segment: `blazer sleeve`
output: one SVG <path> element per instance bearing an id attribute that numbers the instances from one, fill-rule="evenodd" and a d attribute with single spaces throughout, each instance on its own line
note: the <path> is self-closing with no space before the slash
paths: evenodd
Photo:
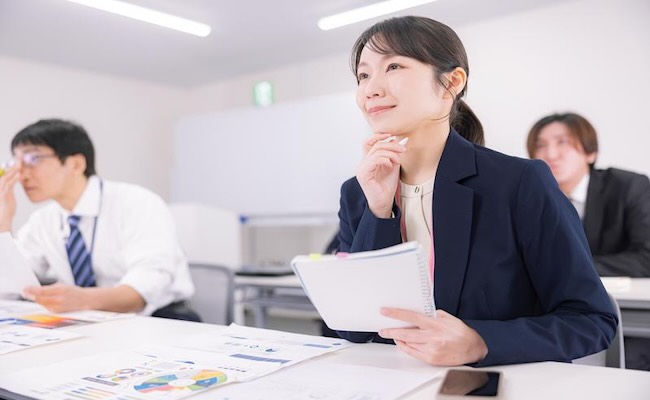
<path id="1" fill-rule="evenodd" d="M 393 208 L 394 217 L 386 219 L 376 217 L 369 209 L 365 197 L 355 177 L 343 183 L 341 190 L 339 217 L 340 224 L 339 231 L 339 250 L 343 252 L 359 252 L 380 249 L 401 243 L 400 222 L 401 215 L 398 207 L 394 203 Z"/>
<path id="2" fill-rule="evenodd" d="M 615 335 L 617 319 L 607 294 L 592 264 L 588 245 L 580 221 L 574 208 L 560 191 L 549 169 L 543 163 L 534 161 L 528 164 L 523 173 L 517 191 L 514 218 L 514 226 L 517 243 L 522 259 L 539 301 L 538 307 L 539 311 L 530 316 L 523 316 L 510 320 L 464 320 L 465 323 L 477 331 L 487 344 L 489 354 L 477 366 L 554 360 L 568 361 L 606 349 Z"/>
<path id="3" fill-rule="evenodd" d="M 650 277 L 650 180 L 644 175 L 633 174 L 622 197 L 616 197 L 615 201 L 622 201 L 624 229 L 627 245 L 623 251 L 617 253 L 594 256 L 594 263 L 598 272 L 604 276 L 617 276 Z"/>
<path id="4" fill-rule="evenodd" d="M 376 217 L 369 209 L 364 195 L 355 177 L 344 183 L 341 188 L 339 218 L 340 224 L 338 236 L 339 242 L 339 252 L 357 252 L 380 249 L 401 243 L 400 223 L 401 213 L 395 204 L 393 208 L 394 218 L 384 219 Z M 384 339 L 378 336 L 376 332 L 359 332 L 337 331 L 339 336 L 352 342 L 361 343 L 372 341 L 387 343 L 393 343 L 393 341 Z"/>

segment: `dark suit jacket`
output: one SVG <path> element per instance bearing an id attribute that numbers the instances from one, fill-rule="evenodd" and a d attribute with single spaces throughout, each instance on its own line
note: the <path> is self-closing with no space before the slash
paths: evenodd
<path id="1" fill-rule="evenodd" d="M 592 252 L 596 269 L 601 276 L 615 276 L 650 277 L 650 182 L 647 176 L 617 169 L 612 168 L 605 170 L 591 170 L 583 223 L 588 241 Z"/>
<path id="2" fill-rule="evenodd" d="M 486 343 L 489 351 L 487 357 L 476 365 L 507 364 L 550 360 L 569 361 L 607 348 L 615 333 L 617 320 L 606 292 L 592 264 L 589 249 L 581 223 L 573 206 L 559 189 L 546 164 L 537 160 L 525 160 L 504 155 L 470 143 L 452 131 L 446 144 L 435 178 L 433 206 L 434 243 L 435 251 L 434 296 L 436 306 L 460 318 L 479 333 Z M 378 219 L 369 211 L 365 197 L 357 181 L 354 177 L 343 184 L 341 194 L 339 249 L 348 253 L 382 248 L 400 243 L 400 210 L 394 206 L 395 219 Z M 379 337 L 375 333 L 339 332 L 345 338 L 359 343 Z"/>

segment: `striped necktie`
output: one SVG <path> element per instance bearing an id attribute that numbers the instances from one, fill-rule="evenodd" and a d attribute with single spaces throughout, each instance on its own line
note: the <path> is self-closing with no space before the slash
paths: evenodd
<path id="1" fill-rule="evenodd" d="M 83 287 L 92 287 L 96 286 L 96 280 L 94 272 L 92 268 L 92 262 L 91 255 L 87 249 L 80 231 L 78 227 L 80 217 L 76 215 L 72 215 L 68 217 L 68 222 L 70 226 L 70 234 L 66 243 L 66 250 L 76 285 Z"/>

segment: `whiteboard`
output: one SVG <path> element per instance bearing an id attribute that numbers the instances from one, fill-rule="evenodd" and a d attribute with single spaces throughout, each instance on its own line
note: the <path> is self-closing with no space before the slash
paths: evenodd
<path id="1" fill-rule="evenodd" d="M 334 213 L 338 211 L 341 183 L 355 175 L 362 153 L 362 142 L 371 132 L 355 102 L 354 91 L 281 103 L 266 108 L 251 107 L 227 110 L 212 114 L 183 117 L 175 127 L 174 138 L 171 197 L 173 201 L 192 201 L 232 210 L 242 214 L 290 214 Z"/>

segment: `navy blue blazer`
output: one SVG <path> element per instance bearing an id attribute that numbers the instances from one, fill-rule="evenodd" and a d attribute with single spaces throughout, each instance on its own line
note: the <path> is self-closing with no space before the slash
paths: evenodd
<path id="1" fill-rule="evenodd" d="M 458 317 L 479 333 L 488 346 L 488 355 L 475 366 L 546 361 L 569 361 L 607 348 L 616 332 L 617 318 L 606 292 L 594 268 L 583 228 L 574 207 L 561 191 L 545 163 L 538 160 L 526 160 L 505 155 L 470 143 L 452 130 L 445 146 L 435 178 L 433 204 L 433 222 L 435 257 L 434 296 L 436 307 Z M 355 252 L 384 248 L 401 242 L 400 225 L 400 210 L 394 205 L 395 219 L 378 219 L 368 208 L 366 199 L 356 179 L 352 178 L 344 183 L 341 189 L 339 251 Z M 355 342 L 365 342 L 379 338 L 376 333 L 352 332 L 338 332 L 342 337 Z"/>

